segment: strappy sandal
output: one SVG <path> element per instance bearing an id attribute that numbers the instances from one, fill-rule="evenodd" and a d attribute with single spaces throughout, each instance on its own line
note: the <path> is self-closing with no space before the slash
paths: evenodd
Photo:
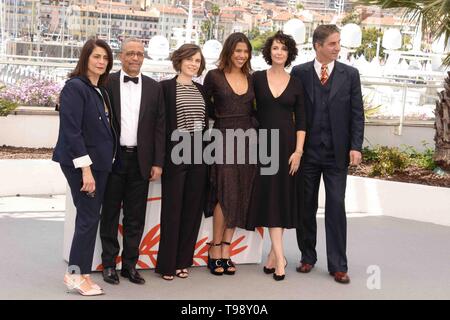
<path id="1" fill-rule="evenodd" d="M 264 265 L 263 270 L 265 274 L 270 274 L 275 273 L 275 267 L 271 268 L 269 268 L 265 266 Z M 285 263 L 285 268 L 287 267 L 288 263 L 286 257 L 284 257 Z"/>
<path id="2" fill-rule="evenodd" d="M 189 274 L 187 269 L 184 269 L 177 271 L 176 274 L 177 277 L 184 279 L 188 278 Z"/>
<path id="3" fill-rule="evenodd" d="M 232 258 L 222 258 L 221 261 L 222 261 L 222 265 L 224 269 L 224 273 L 228 275 L 234 275 L 236 271 L 236 269 L 235 265 L 231 259 Z M 231 243 L 222 241 L 221 244 L 227 245 L 231 245 Z M 230 268 L 234 268 L 234 270 L 229 270 Z"/>
<path id="4" fill-rule="evenodd" d="M 210 269 L 211 274 L 219 276 L 224 274 L 224 268 L 222 264 L 222 259 L 214 259 L 210 258 L 209 251 L 208 249 L 208 256 L 207 265 L 208 269 Z M 221 243 L 215 244 L 211 242 L 210 242 L 206 244 L 210 246 L 210 248 L 213 246 L 221 246 Z M 218 271 L 218 269 L 223 269 L 220 271 Z"/>
<path id="5" fill-rule="evenodd" d="M 174 280 L 174 276 L 168 275 L 162 275 L 162 279 L 167 280 L 165 281 L 170 281 Z"/>

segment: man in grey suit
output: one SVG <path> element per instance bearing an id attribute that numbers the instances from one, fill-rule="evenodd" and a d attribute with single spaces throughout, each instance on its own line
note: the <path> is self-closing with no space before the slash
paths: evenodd
<path id="1" fill-rule="evenodd" d="M 338 283 L 349 283 L 346 249 L 346 229 L 345 194 L 348 165 L 358 165 L 361 161 L 361 153 L 364 131 L 364 113 L 359 73 L 357 69 L 336 61 L 340 51 L 340 31 L 335 25 L 319 25 L 313 33 L 313 45 L 317 56 L 313 61 L 293 67 L 291 75 L 299 78 L 302 82 L 305 94 L 305 103 L 307 132 L 301 168 L 305 184 L 303 198 L 306 209 L 301 214 L 300 225 L 297 231 L 297 242 L 302 255 L 298 272 L 306 273 L 310 272 L 317 260 L 316 245 L 317 225 L 316 218 L 320 180 L 322 175 L 326 192 L 325 215 L 326 240 L 328 271 Z"/>

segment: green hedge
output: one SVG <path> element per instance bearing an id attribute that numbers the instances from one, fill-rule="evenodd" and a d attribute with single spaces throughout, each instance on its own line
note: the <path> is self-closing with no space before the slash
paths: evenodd
<path id="1" fill-rule="evenodd" d="M 12 111 L 17 108 L 18 104 L 18 103 L 6 100 L 7 99 L 0 99 L 0 116 L 6 116 Z"/>

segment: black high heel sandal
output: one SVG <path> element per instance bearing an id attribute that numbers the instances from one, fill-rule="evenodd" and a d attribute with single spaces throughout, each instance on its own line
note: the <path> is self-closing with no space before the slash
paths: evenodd
<path id="1" fill-rule="evenodd" d="M 223 275 L 225 269 L 222 264 L 222 259 L 214 259 L 210 258 L 209 251 L 208 249 L 208 257 L 207 266 L 211 273 L 211 274 L 219 276 Z M 206 244 L 210 246 L 210 248 L 213 246 L 221 246 L 221 243 L 215 244 L 211 242 L 210 242 Z M 217 269 L 221 269 L 220 268 L 224 271 L 217 271 Z"/>
<path id="2" fill-rule="evenodd" d="M 273 273 L 273 277 L 275 281 L 280 281 L 284 280 L 285 276 L 285 274 L 281 275 L 277 275 L 276 273 Z"/>
<path id="3" fill-rule="evenodd" d="M 281 281 L 285 279 L 285 274 L 279 275 L 276 274 L 275 269 L 276 268 L 272 268 L 274 269 L 273 275 L 273 279 L 276 281 Z M 284 257 L 285 261 L 285 269 L 287 266 L 287 261 L 286 257 Z"/>
<path id="4" fill-rule="evenodd" d="M 263 268 L 264 273 L 267 274 L 271 274 L 275 273 L 275 268 L 267 268 L 265 265 Z M 287 267 L 288 263 L 286 257 L 284 257 L 285 261 L 285 268 Z"/>
<path id="5" fill-rule="evenodd" d="M 271 274 L 275 272 L 275 268 L 268 268 L 264 266 L 263 269 L 264 273 L 267 274 Z"/>
<path id="6" fill-rule="evenodd" d="M 231 259 L 231 258 L 221 258 L 222 266 L 224 269 L 224 273 L 228 275 L 234 275 L 236 271 L 236 269 L 235 265 Z M 227 245 L 231 245 L 231 243 L 222 241 L 221 244 Z M 235 268 L 235 270 L 229 270 L 229 268 Z"/>

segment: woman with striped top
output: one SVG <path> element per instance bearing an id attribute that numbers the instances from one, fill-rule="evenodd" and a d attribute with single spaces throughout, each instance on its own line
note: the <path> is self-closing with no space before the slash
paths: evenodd
<path id="1" fill-rule="evenodd" d="M 174 68 L 179 74 L 172 79 L 161 82 L 164 94 L 166 109 L 166 126 L 167 130 L 166 139 L 166 156 L 162 181 L 162 198 L 160 240 L 156 270 L 166 280 L 173 280 L 175 276 L 182 278 L 188 278 L 188 269 L 193 263 L 193 257 L 203 211 L 207 181 L 207 167 L 203 160 L 199 164 L 194 161 L 194 151 L 200 154 L 195 158 L 202 159 L 203 144 L 201 150 L 194 150 L 194 140 L 198 135 L 202 135 L 207 128 L 208 121 L 206 100 L 202 85 L 192 81 L 193 77 L 201 75 L 205 68 L 205 61 L 199 46 L 192 44 L 184 44 L 174 52 L 171 58 Z M 190 155 L 182 154 L 175 153 L 172 158 L 172 150 L 180 141 L 172 141 L 171 136 L 182 136 L 184 145 L 186 139 L 190 140 L 191 149 Z M 175 156 L 179 156 L 182 160 L 180 164 L 176 161 Z"/>

